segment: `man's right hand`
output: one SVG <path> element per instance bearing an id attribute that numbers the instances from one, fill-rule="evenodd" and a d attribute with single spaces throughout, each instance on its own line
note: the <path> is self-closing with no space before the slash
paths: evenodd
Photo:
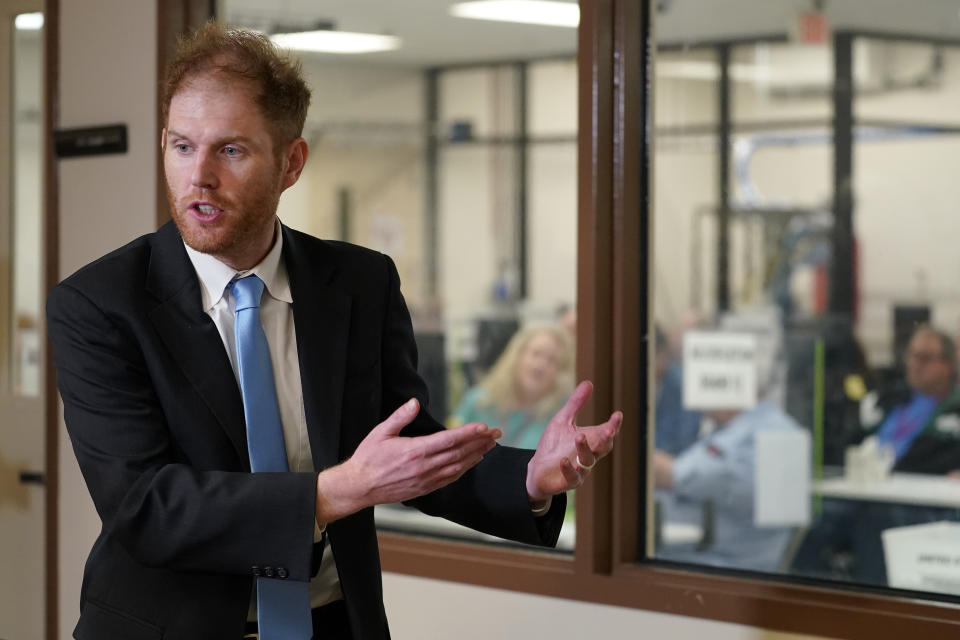
<path id="1" fill-rule="evenodd" d="M 502 434 L 498 429 L 489 429 L 484 423 L 469 423 L 457 428 L 417 437 L 401 437 L 399 432 L 419 414 L 419 402 L 412 398 L 371 431 L 348 460 L 319 474 L 317 482 L 316 519 L 321 527 L 369 506 L 398 502 L 423 495 L 453 482 L 478 463 Z"/>

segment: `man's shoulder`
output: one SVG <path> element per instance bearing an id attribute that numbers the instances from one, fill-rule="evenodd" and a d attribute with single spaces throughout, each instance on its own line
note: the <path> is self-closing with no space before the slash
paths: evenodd
<path id="1" fill-rule="evenodd" d="M 102 256 L 83 266 L 62 281 L 60 285 L 68 285 L 76 287 L 85 287 L 92 283 L 114 282 L 119 278 L 128 278 L 145 269 L 149 264 L 151 249 L 151 237 L 156 234 L 146 234 Z"/>
<path id="2" fill-rule="evenodd" d="M 752 408 L 738 415 L 730 426 L 740 426 L 744 435 L 757 430 L 793 430 L 801 428 L 794 418 L 787 413 L 774 402 L 769 400 L 764 400 L 759 402 Z M 726 429 L 732 433 L 736 429 Z"/>
<path id="3" fill-rule="evenodd" d="M 298 253 L 308 253 L 311 257 L 337 261 L 384 262 L 385 255 L 375 250 L 345 241 L 327 239 L 323 239 L 289 227 L 285 227 L 286 234 L 285 238 Z"/>
<path id="4" fill-rule="evenodd" d="M 954 388 L 951 392 L 940 404 L 939 409 L 941 413 L 949 413 L 960 414 L 960 388 Z"/>
<path id="5" fill-rule="evenodd" d="M 378 251 L 343 241 L 321 239 L 302 232 L 286 228 L 284 249 L 288 268 L 293 272 L 310 273 L 319 277 L 319 282 L 335 282 L 349 286 L 374 286 L 378 282 L 386 282 L 390 277 L 390 272 L 395 269 L 390 258 Z"/>
<path id="6" fill-rule="evenodd" d="M 159 242 L 173 243 L 179 242 L 179 235 L 174 228 L 163 227 L 158 231 L 143 235 L 79 268 L 52 289 L 52 296 L 62 289 L 73 289 L 92 299 L 116 299 L 131 295 L 136 295 L 145 290 L 148 275 L 152 261 L 157 259 L 156 249 Z"/>

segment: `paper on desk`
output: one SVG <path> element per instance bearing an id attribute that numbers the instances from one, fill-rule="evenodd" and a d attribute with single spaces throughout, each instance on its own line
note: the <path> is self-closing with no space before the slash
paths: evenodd
<path id="1" fill-rule="evenodd" d="M 809 432 L 800 429 L 761 431 L 755 435 L 755 466 L 754 523 L 758 526 L 806 526 L 810 520 L 811 490 L 811 441 Z"/>
<path id="2" fill-rule="evenodd" d="M 942 521 L 887 529 L 881 532 L 889 585 L 894 587 L 960 595 L 960 523 Z"/>

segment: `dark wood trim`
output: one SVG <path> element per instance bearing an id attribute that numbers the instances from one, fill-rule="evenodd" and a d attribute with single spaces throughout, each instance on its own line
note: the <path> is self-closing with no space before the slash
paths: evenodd
<path id="1" fill-rule="evenodd" d="M 179 37 L 200 26 L 215 15 L 215 0 L 157 0 L 157 88 L 156 116 L 157 124 L 155 135 L 159 158 L 159 143 L 161 132 L 165 124 L 162 119 L 161 103 L 162 99 L 162 86 L 167 65 L 175 54 Z M 162 162 L 158 159 L 157 166 L 156 223 L 158 227 L 171 219 L 166 194 L 165 178 Z"/>
<path id="2" fill-rule="evenodd" d="M 613 0 L 581 0 L 581 19 L 578 34 L 578 203 L 577 325 L 576 368 L 578 379 L 591 379 L 595 386 L 592 399 L 581 412 L 578 419 L 581 424 L 595 424 L 605 420 L 613 409 L 612 372 L 609 365 L 612 346 L 612 273 L 613 71 Z M 611 508 L 612 466 L 607 460 L 593 472 L 590 478 L 576 493 L 576 518 L 578 534 L 574 556 L 577 574 L 611 572 L 612 555 L 609 513 Z"/>
<path id="3" fill-rule="evenodd" d="M 613 265 L 613 343 L 611 352 L 613 405 L 624 413 L 624 423 L 615 448 L 612 521 L 614 560 L 616 564 L 631 563 L 638 558 L 647 522 L 652 521 L 645 481 L 641 484 L 641 469 L 647 469 L 647 464 L 637 464 L 637 459 L 646 460 L 648 389 L 641 372 L 646 372 L 650 347 L 646 337 L 650 333 L 647 315 L 647 298 L 640 294 L 648 290 L 646 275 L 651 262 L 646 242 L 649 184 L 647 167 L 643 162 L 648 159 L 646 134 L 649 130 L 644 88 L 647 80 L 647 69 L 642 49 L 647 44 L 649 1 L 618 0 L 614 30 L 615 85 L 612 233 Z"/>
<path id="4" fill-rule="evenodd" d="M 156 73 L 157 83 L 156 114 L 156 138 L 159 143 L 161 133 L 165 125 L 162 114 L 163 82 L 166 66 L 175 48 L 177 33 L 179 33 L 179 13 L 172 10 L 180 3 L 167 0 L 157 0 L 157 69 Z M 162 158 L 158 151 L 158 159 L 156 167 L 157 190 L 155 195 L 156 201 L 156 227 L 160 226 L 171 219 L 166 194 L 166 184 Z"/>
<path id="5" fill-rule="evenodd" d="M 44 222 L 41 226 L 43 253 L 43 285 L 46 293 L 60 280 L 59 195 L 59 180 L 58 167 L 54 152 L 53 133 L 59 122 L 59 0 L 44 0 L 44 46 L 43 119 L 44 153 L 43 157 L 44 191 L 43 202 Z M 44 397 L 45 512 L 44 523 L 45 548 L 44 589 L 45 628 L 44 637 L 48 640 L 58 639 L 59 613 L 59 471 L 60 422 L 59 401 L 51 346 L 46 339 L 44 362 Z"/>

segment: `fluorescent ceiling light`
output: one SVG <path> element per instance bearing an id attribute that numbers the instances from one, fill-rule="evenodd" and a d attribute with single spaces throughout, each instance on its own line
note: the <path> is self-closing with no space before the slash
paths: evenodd
<path id="1" fill-rule="evenodd" d="M 579 23 L 579 5 L 574 2 L 563 2 L 548 0 L 484 0 L 480 1 L 458 3 L 450 7 L 450 13 L 456 17 L 567 27 L 577 27 Z"/>
<path id="2" fill-rule="evenodd" d="M 333 53 L 340 54 L 358 54 L 392 50 L 399 48 L 400 44 L 400 38 L 394 36 L 326 30 L 289 33 L 281 33 L 272 35 L 271 40 L 280 47 L 299 51 Z"/>
<path id="3" fill-rule="evenodd" d="M 24 13 L 15 16 L 15 28 L 19 30 L 38 30 L 42 28 L 44 23 L 44 18 L 43 13 L 39 12 L 33 13 Z"/>

